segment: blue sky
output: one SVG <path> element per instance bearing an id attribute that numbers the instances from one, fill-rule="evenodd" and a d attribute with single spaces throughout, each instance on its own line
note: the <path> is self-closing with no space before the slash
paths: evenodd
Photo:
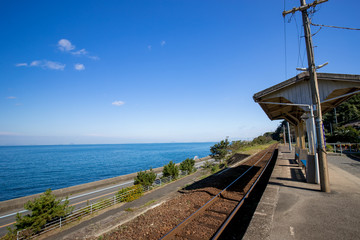
<path id="1" fill-rule="evenodd" d="M 290 0 L 282 1 L 192 1 L 188 0 L 108 1 L 14 1 L 1 2 L 0 13 L 0 57 L 0 145 L 129 143 L 218 141 L 228 136 L 232 139 L 250 139 L 266 132 L 275 130 L 279 122 L 269 120 L 262 110 L 252 99 L 253 94 L 298 74 L 295 68 L 306 66 L 305 50 L 302 36 L 301 17 L 299 13 L 286 17 L 285 32 L 282 11 L 299 5 L 299 1 Z M 316 64 L 321 64 L 328 61 L 329 65 L 323 68 L 321 72 L 359 74 L 360 32 L 354 31 L 323 28 L 314 37 Z M 359 28 L 360 18 L 358 12 L 360 2 L 355 0 L 332 0 L 318 7 L 313 19 L 313 23 Z M 319 28 L 314 26 L 311 31 L 316 32 Z"/>

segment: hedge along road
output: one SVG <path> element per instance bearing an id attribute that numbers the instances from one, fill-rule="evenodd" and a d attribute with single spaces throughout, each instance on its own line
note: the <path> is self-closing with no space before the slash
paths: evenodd
<path id="1" fill-rule="evenodd" d="M 74 210 L 85 206 L 89 204 L 94 203 L 103 198 L 109 198 L 114 195 L 121 189 L 127 187 L 132 186 L 134 182 L 133 180 L 127 180 L 115 185 L 110 186 L 95 190 L 86 192 L 75 196 L 69 197 L 69 201 L 70 201 L 69 205 L 74 206 Z M 15 222 L 16 213 L 27 214 L 31 211 L 22 209 L 18 209 L 9 213 L 5 213 L 0 216 L 0 236 L 6 235 L 7 231 L 7 227 L 12 227 Z M 203 165 L 205 161 L 200 161 L 195 163 L 195 168 L 199 168 Z M 161 172 L 156 175 L 159 177 L 163 176 Z M 210 162 L 214 161 L 214 159 L 206 159 Z"/>

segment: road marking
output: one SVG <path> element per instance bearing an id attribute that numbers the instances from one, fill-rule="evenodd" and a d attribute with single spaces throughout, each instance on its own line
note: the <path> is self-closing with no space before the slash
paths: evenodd
<path id="1" fill-rule="evenodd" d="M 17 222 L 13 222 L 2 226 L 0 226 L 0 228 L 6 227 L 15 223 Z"/>
<path id="2" fill-rule="evenodd" d="M 119 191 L 115 191 L 110 193 L 109 193 L 99 196 L 89 199 L 76 203 L 75 203 L 69 206 L 74 206 L 88 201 L 103 197 L 117 192 Z"/>
<path id="3" fill-rule="evenodd" d="M 3 218 L 8 217 L 14 215 L 18 213 L 23 213 L 29 210 L 23 210 L 15 213 L 12 213 L 7 215 L 1 216 L 0 219 Z"/>
<path id="4" fill-rule="evenodd" d="M 102 189 L 101 189 L 91 192 L 76 196 L 73 197 L 68 199 L 69 200 L 70 200 L 81 197 L 95 193 L 99 192 L 113 188 L 117 187 L 131 183 L 133 183 L 133 181 L 128 181 L 130 182 L 127 182 L 117 185 Z M 67 199 L 62 200 L 64 201 Z"/>

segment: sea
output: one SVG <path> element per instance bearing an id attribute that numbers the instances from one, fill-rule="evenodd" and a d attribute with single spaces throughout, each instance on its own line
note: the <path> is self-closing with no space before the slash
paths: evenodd
<path id="1" fill-rule="evenodd" d="M 192 158 L 196 157 L 201 158 L 210 155 L 210 148 L 214 143 L 207 142 L 205 143 L 166 143 L 144 144 L 114 144 L 92 145 L 63 145 L 41 146 L 0 146 L 0 201 L 2 201 L 44 192 L 49 188 L 53 190 L 77 185 L 105 179 L 149 169 L 163 166 L 171 160 L 178 163 L 188 158 Z"/>

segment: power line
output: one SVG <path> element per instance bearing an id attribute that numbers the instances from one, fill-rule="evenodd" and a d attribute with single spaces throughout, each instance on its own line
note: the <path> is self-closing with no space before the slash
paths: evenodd
<path id="1" fill-rule="evenodd" d="M 311 22 L 309 23 L 313 26 L 324 27 L 335 28 L 339 29 L 352 30 L 360 30 L 359 28 L 353 28 L 343 27 L 335 26 L 327 25 L 319 24 L 315 24 Z"/>
<path id="2" fill-rule="evenodd" d="M 285 53 L 285 79 L 287 79 L 287 40 L 286 36 L 287 38 L 286 34 L 287 36 L 286 30 L 286 26 L 285 17 L 283 18 L 284 22 L 284 41 L 285 45 L 284 43 Z M 286 8 L 286 1 L 284 0 L 284 12 Z"/>

